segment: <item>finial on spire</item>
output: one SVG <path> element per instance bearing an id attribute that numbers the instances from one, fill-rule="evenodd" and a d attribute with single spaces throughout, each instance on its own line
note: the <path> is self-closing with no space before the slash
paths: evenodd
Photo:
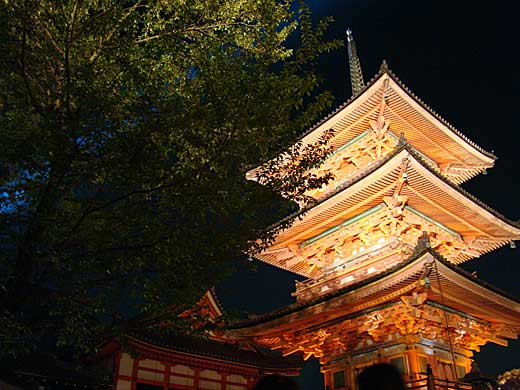
<path id="1" fill-rule="evenodd" d="M 352 89 L 352 94 L 356 95 L 361 92 L 364 88 L 365 84 L 364 83 L 361 67 L 359 59 L 357 55 L 357 50 L 356 45 L 353 38 L 352 31 L 348 28 L 346 32 L 347 36 L 348 50 L 349 62 L 350 74 Z"/>
<path id="2" fill-rule="evenodd" d="M 388 72 L 389 70 L 388 65 L 385 59 L 383 59 L 383 60 L 380 67 L 380 72 L 383 73 Z"/>

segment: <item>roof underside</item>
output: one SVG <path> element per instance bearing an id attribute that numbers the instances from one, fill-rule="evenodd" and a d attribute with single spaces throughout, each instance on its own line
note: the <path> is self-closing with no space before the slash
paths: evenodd
<path id="1" fill-rule="evenodd" d="M 403 135 L 412 146 L 436 162 L 443 169 L 448 169 L 460 175 L 459 184 L 481 172 L 485 168 L 493 167 L 495 156 L 479 147 L 440 117 L 414 95 L 391 73 L 381 72 L 365 89 L 362 93 L 343 105 L 338 109 L 311 129 L 301 140 L 305 143 L 313 143 L 320 137 L 323 132 L 332 128 L 336 132 L 332 143 L 335 148 L 340 147 L 352 139 L 370 128 L 370 122 L 376 120 L 380 112 L 381 101 L 384 94 L 385 100 L 384 117 L 390 121 L 389 130 L 396 135 Z"/>
<path id="2" fill-rule="evenodd" d="M 430 264 L 430 286 L 427 290 L 429 300 L 483 321 L 505 324 L 514 328 L 520 328 L 520 303 L 505 293 L 469 275 L 464 271 L 452 265 L 430 250 L 424 250 L 392 269 L 341 290 L 336 291 L 309 302 L 297 303 L 283 309 L 262 315 L 255 319 L 236 324 L 234 334 L 238 336 L 263 336 L 297 330 L 319 328 L 327 324 L 339 322 L 347 318 L 351 318 L 363 312 L 393 301 L 402 295 L 416 291 L 420 279 L 424 277 L 426 265 Z"/>
<path id="3" fill-rule="evenodd" d="M 194 355 L 203 359 L 207 358 L 226 361 L 232 364 L 238 363 L 263 369 L 301 369 L 303 365 L 302 357 L 296 356 L 283 357 L 279 352 L 267 350 L 259 346 L 255 346 L 251 349 L 246 349 L 242 348 L 237 344 L 232 344 L 204 338 L 191 336 L 171 336 L 167 338 L 161 338 L 141 335 L 137 338 L 132 338 L 132 342 L 136 345 L 151 351 L 162 351 L 168 353 L 178 353 Z"/>
<path id="4" fill-rule="evenodd" d="M 409 149 L 401 148 L 370 172 L 339 190 L 332 196 L 307 211 L 301 218 L 294 221 L 293 225 L 278 235 L 275 241 L 269 249 L 256 257 L 262 260 L 282 268 L 308 276 L 304 265 L 298 264 L 289 268 L 274 255 L 277 249 L 297 245 L 326 231 L 383 203 L 385 197 L 393 196 L 398 184 L 403 160 L 409 160 L 406 170 L 407 180 L 399 194 L 408 198 L 407 204 L 424 215 L 457 233 L 467 242 L 479 240 L 480 254 L 496 249 L 514 239 L 520 239 L 520 229 L 517 223 L 508 220 L 490 208 L 473 198 L 458 187 L 450 183 L 434 172 Z"/>

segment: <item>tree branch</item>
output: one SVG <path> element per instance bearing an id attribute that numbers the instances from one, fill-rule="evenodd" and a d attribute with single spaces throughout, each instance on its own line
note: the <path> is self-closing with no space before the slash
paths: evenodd
<path id="1" fill-rule="evenodd" d="M 67 35 L 65 45 L 65 58 L 64 56 L 65 76 L 66 79 L 65 84 L 65 103 L 68 117 L 70 118 L 71 111 L 70 110 L 70 87 L 71 82 L 70 67 L 70 54 L 74 33 L 75 22 L 79 1 L 75 1 L 73 7 L 71 18 L 67 31 Z"/>
<path id="2" fill-rule="evenodd" d="M 35 99 L 29 84 L 27 71 L 26 69 L 27 35 L 27 30 L 25 25 L 21 28 L 23 29 L 22 38 L 22 43 L 20 63 L 21 68 L 22 78 L 24 80 L 24 84 L 31 103 L 38 113 L 41 113 L 41 107 L 37 103 Z"/>
<path id="3" fill-rule="evenodd" d="M 89 63 L 91 64 L 95 63 L 102 51 L 102 50 L 106 48 L 106 43 L 110 41 L 119 28 L 121 23 L 125 21 L 131 14 L 133 12 L 137 9 L 141 7 L 147 7 L 147 5 L 143 4 L 143 0 L 140 0 L 132 6 L 128 8 L 122 18 L 118 20 L 115 27 L 106 35 L 104 40 L 100 42 L 100 46 L 92 54 L 89 59 Z"/>
<path id="4" fill-rule="evenodd" d="M 202 26 L 193 25 L 182 30 L 178 31 L 172 31 L 162 34 L 158 34 L 154 35 L 144 38 L 136 40 L 135 43 L 138 44 L 145 43 L 157 39 L 178 34 L 182 35 L 188 32 L 197 32 L 202 33 L 208 30 L 223 29 L 221 28 L 242 26 L 249 27 L 254 27 L 256 24 L 250 24 L 243 22 L 234 22 L 232 23 L 218 23 L 210 24 Z M 204 34 L 207 36 L 209 34 Z"/>
<path id="5" fill-rule="evenodd" d="M 85 211 L 74 225 L 71 230 L 72 235 L 80 226 L 84 222 L 86 218 L 95 213 L 113 205 L 124 200 L 128 199 L 134 195 L 144 194 L 148 194 L 165 189 L 173 187 L 174 183 L 169 184 L 160 186 L 146 190 L 134 190 L 112 200 L 101 205 Z"/>
<path id="6" fill-rule="evenodd" d="M 45 24 L 46 23 L 42 23 L 40 24 L 45 34 L 48 39 L 52 44 L 56 51 L 63 56 L 65 55 L 65 54 L 62 48 L 59 46 L 49 30 Z"/>

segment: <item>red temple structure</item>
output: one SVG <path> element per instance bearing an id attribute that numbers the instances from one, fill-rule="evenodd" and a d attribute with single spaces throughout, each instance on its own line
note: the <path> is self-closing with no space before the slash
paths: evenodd
<path id="1" fill-rule="evenodd" d="M 230 390 L 251 390 L 260 377 L 267 374 L 298 375 L 303 365 L 303 361 L 300 356 L 282 357 L 280 353 L 274 353 L 269 349 L 247 341 L 239 343 L 220 334 L 211 334 L 208 338 L 189 336 L 180 336 L 160 338 L 143 335 L 128 337 L 124 346 L 115 340 L 105 346 L 102 354 L 111 358 L 116 390 L 164 390 L 173 389 Z M 212 321 L 217 321 L 223 317 L 222 309 L 213 291 L 208 291 L 199 303 L 204 308 Z"/>
<path id="2" fill-rule="evenodd" d="M 300 140 L 304 145 L 313 143 L 326 131 L 334 129 L 333 152 L 319 167 L 313 168 L 316 174 L 331 172 L 335 178 L 331 183 L 308 194 L 316 200 L 313 205 L 300 211 L 291 226 L 279 234 L 271 246 L 257 256 L 259 260 L 309 278 L 303 282 L 296 282 L 296 303 L 277 311 L 232 326 L 230 336 L 280 350 L 286 355 L 301 351 L 306 359 L 313 356 L 319 359 L 327 388 L 354 389 L 356 371 L 377 362 L 389 362 L 399 368 L 406 380 L 425 385 L 427 371 L 454 386 L 470 369 L 474 352 L 489 342 L 507 346 L 507 338 L 516 338 L 520 331 L 520 301 L 460 269 L 457 265 L 520 239 L 520 223 L 509 220 L 462 189 L 459 185 L 494 166 L 495 156 L 473 143 L 420 100 L 383 64 L 378 74 L 365 86 L 352 35 L 349 31 L 348 38 L 353 97 L 308 131 Z M 247 177 L 255 180 L 255 169 Z"/>

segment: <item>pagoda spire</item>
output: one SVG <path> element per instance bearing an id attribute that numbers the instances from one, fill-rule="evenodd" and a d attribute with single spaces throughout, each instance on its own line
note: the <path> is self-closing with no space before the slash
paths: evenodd
<path id="1" fill-rule="evenodd" d="M 350 75 L 352 90 L 352 94 L 356 95 L 361 92 L 364 88 L 365 84 L 364 83 L 362 71 L 360 61 L 357 54 L 356 44 L 355 44 L 351 30 L 347 29 L 346 33 L 347 35 L 348 51 L 349 61 Z"/>

